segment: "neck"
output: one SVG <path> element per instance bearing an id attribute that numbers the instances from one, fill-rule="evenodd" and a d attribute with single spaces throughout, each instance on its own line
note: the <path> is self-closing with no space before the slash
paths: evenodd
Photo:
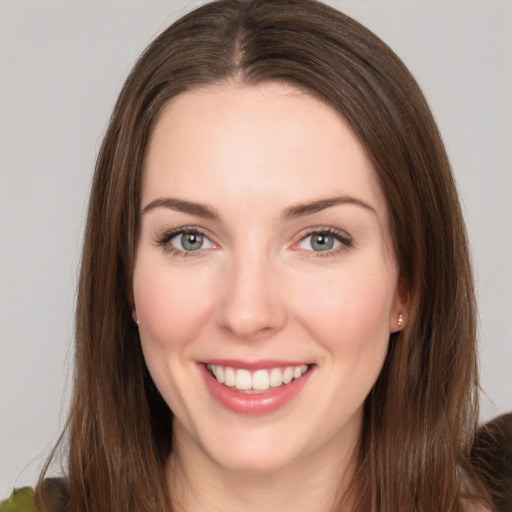
<path id="1" fill-rule="evenodd" d="M 339 446 L 325 446 L 322 451 L 307 455 L 287 466 L 267 471 L 240 471 L 222 467 L 209 457 L 196 444 L 182 443 L 179 435 L 175 435 L 174 447 L 168 463 L 167 472 L 174 509 L 180 512 L 237 512 L 241 510 L 245 512 L 259 512 L 263 510 L 278 510 L 282 512 L 332 512 L 339 503 L 354 473 L 356 460 L 355 449 L 356 442 L 347 444 L 352 447 L 340 454 Z M 340 510 L 349 512 L 350 508 L 346 506 Z"/>

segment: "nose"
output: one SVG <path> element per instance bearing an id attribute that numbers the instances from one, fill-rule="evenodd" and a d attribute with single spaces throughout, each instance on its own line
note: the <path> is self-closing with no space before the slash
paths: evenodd
<path id="1" fill-rule="evenodd" d="M 280 280 L 270 261 L 260 254 L 246 254 L 226 264 L 226 268 L 219 288 L 219 299 L 217 305 L 217 321 L 219 326 L 241 340 L 250 341 L 269 337 L 281 330 L 286 323 L 287 313 L 284 300 L 285 296 L 280 285 Z"/>

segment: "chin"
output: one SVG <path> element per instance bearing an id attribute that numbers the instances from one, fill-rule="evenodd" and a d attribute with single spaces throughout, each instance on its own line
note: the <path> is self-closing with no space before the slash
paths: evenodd
<path id="1" fill-rule="evenodd" d="M 290 436 L 288 432 L 279 432 L 279 425 L 275 425 L 276 423 L 257 428 L 247 429 L 242 428 L 234 429 L 225 428 L 219 435 L 213 435 L 199 436 L 199 442 L 196 446 L 200 446 L 202 451 L 218 466 L 228 471 L 244 473 L 273 473 L 290 466 L 305 456 L 301 447 L 307 443 L 300 443 L 301 437 L 296 433 Z"/>
<path id="2" fill-rule="evenodd" d="M 214 461 L 223 468 L 231 472 L 242 473 L 251 473 L 263 475 L 275 473 L 290 466 L 295 457 L 287 455 L 275 449 L 259 450 L 230 449 L 228 453 L 215 454 Z"/>

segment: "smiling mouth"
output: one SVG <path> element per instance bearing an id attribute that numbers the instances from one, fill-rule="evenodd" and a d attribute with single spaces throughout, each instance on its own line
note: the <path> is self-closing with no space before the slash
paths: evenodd
<path id="1" fill-rule="evenodd" d="M 260 369 L 253 371 L 225 366 L 210 364 L 206 364 L 206 367 L 211 376 L 216 379 L 219 383 L 231 389 L 248 394 L 264 393 L 272 389 L 283 387 L 293 381 L 301 378 L 308 370 L 310 366 L 306 364 L 297 366 L 279 367 L 268 369 Z"/>

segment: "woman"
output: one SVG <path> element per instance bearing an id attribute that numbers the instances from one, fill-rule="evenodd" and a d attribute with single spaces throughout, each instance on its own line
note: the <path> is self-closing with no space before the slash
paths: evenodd
<path id="1" fill-rule="evenodd" d="M 216 510 L 278 508 L 301 510 L 446 511 L 493 510 L 469 457 L 477 416 L 474 296 L 463 221 L 447 158 L 432 116 L 414 79 L 390 49 L 363 27 L 331 8 L 306 0 L 211 3 L 187 15 L 161 34 L 143 54 L 122 90 L 100 153 L 90 199 L 77 306 L 75 389 L 67 429 L 69 456 L 64 495 L 69 510 Z"/>

